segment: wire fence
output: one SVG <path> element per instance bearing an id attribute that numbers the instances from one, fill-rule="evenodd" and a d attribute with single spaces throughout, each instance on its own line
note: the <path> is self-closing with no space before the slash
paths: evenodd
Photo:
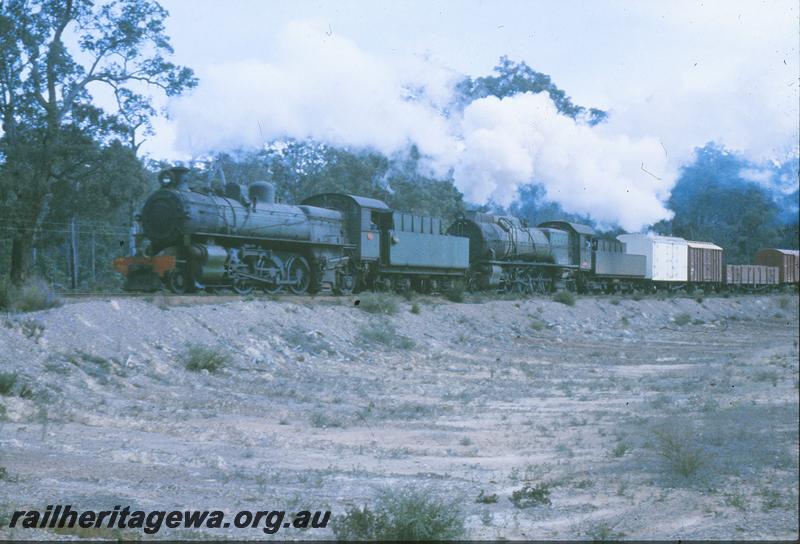
<path id="1" fill-rule="evenodd" d="M 117 224 L 107 221 L 75 217 L 61 221 L 53 220 L 43 221 L 40 227 L 19 226 L 14 217 L 5 216 L 0 219 L 0 274 L 7 276 L 10 270 L 13 239 L 21 234 L 32 242 L 29 255 L 32 274 L 44 280 L 58 291 L 112 290 L 120 288 L 122 280 L 112 267 L 113 258 L 134 254 L 135 249 L 135 233 L 129 220 L 126 224 Z"/>

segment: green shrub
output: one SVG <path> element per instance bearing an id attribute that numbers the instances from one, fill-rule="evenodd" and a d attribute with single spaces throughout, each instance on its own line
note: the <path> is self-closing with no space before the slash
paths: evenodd
<path id="1" fill-rule="evenodd" d="M 622 301 L 618 298 L 613 298 L 610 300 L 610 304 L 615 305 L 615 306 L 620 304 L 621 302 Z"/>
<path id="2" fill-rule="evenodd" d="M 618 458 L 623 457 L 629 449 L 629 447 L 627 443 L 621 440 L 614 448 L 611 452 L 612 456 Z"/>
<path id="3" fill-rule="evenodd" d="M 675 325 L 676 324 L 680 326 L 683 326 L 691 322 L 691 316 L 687 313 L 682 313 L 678 315 L 674 318 Z"/>
<path id="4" fill-rule="evenodd" d="M 48 284 L 43 280 L 33 278 L 20 287 L 13 286 L 4 281 L 0 288 L 0 308 L 4 308 L 10 310 L 20 312 L 29 312 L 43 310 L 61 306 L 62 302 Z"/>
<path id="5" fill-rule="evenodd" d="M 189 345 L 186 350 L 182 353 L 180 358 L 187 370 L 198 372 L 205 370 L 209 372 L 216 372 L 230 362 L 231 358 L 227 352 L 218 347 L 199 345 Z"/>
<path id="6" fill-rule="evenodd" d="M 559 302 L 568 306 L 575 306 L 575 297 L 573 293 L 569 291 L 561 291 L 552 296 L 554 301 Z"/>
<path id="7" fill-rule="evenodd" d="M 444 297 L 448 300 L 452 302 L 460 303 L 464 301 L 464 292 L 462 288 L 458 287 L 454 287 L 444 292 Z"/>
<path id="8" fill-rule="evenodd" d="M 539 331 L 543 330 L 546 326 L 545 322 L 539 319 L 533 318 L 529 326 L 535 331 Z"/>
<path id="9" fill-rule="evenodd" d="M 781 296 L 778 301 L 778 303 L 781 309 L 786 309 L 790 306 L 791 302 L 790 298 L 786 296 Z M 0 296 L 2 296 L 1 293 Z"/>
<path id="10" fill-rule="evenodd" d="M 348 509 L 344 515 L 335 518 L 332 530 L 339 541 L 365 540 L 412 541 L 452 540 L 465 539 L 466 529 L 458 500 L 437 499 L 431 492 L 410 488 L 395 490 L 384 490 L 378 493 L 373 509 L 368 507 Z"/>
<path id="11" fill-rule="evenodd" d="M 586 533 L 592 541 L 599 542 L 604 542 L 617 541 L 625 537 L 626 533 L 614 531 L 612 527 L 605 523 L 604 522 Z"/>
<path id="12" fill-rule="evenodd" d="M 379 344 L 389 348 L 405 350 L 413 348 L 415 344 L 413 340 L 397 333 L 393 325 L 387 321 L 381 321 L 372 323 L 360 329 L 360 334 L 362 338 L 369 343 Z"/>
<path id="13" fill-rule="evenodd" d="M 634 293 L 631 298 L 635 301 L 641 301 L 643 297 L 643 295 L 642 294 L 638 292 L 634 292 Z"/>
<path id="14" fill-rule="evenodd" d="M 487 504 L 492 504 L 497 503 L 499 499 L 497 494 L 486 495 L 483 490 L 481 490 L 475 501 L 476 503 Z"/>
<path id="15" fill-rule="evenodd" d="M 550 488 L 548 484 L 540 483 L 533 487 L 528 484 L 517 490 L 513 491 L 510 497 L 510 501 L 518 508 L 527 508 L 543 504 L 550 505 L 551 503 L 549 496 L 550 494 Z"/>
<path id="16" fill-rule="evenodd" d="M 421 312 L 421 310 L 419 304 L 415 303 L 413 303 L 411 307 L 410 312 L 413 314 L 420 314 Z"/>
<path id="17" fill-rule="evenodd" d="M 690 435 L 671 427 L 659 430 L 655 432 L 658 443 L 658 453 L 665 460 L 667 468 L 683 477 L 688 478 L 697 472 L 706 462 L 705 455 L 703 449 L 695 445 Z"/>
<path id="18" fill-rule="evenodd" d="M 17 378 L 17 374 L 15 373 L 2 372 L 0 375 L 0 395 L 9 396 L 16 382 Z"/>
<path id="19" fill-rule="evenodd" d="M 333 417 L 323 412 L 313 412 L 310 417 L 310 422 L 313 428 L 339 428 L 344 427 L 344 423 L 339 419 Z"/>
<path id="20" fill-rule="evenodd" d="M 398 313 L 399 309 L 398 305 L 394 297 L 390 295 L 382 293 L 365 293 L 360 297 L 359 308 L 366 312 L 374 314 L 378 314 L 393 315 Z"/>

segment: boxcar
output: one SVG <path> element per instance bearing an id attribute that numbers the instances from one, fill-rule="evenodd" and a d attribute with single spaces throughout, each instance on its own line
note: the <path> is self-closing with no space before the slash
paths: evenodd
<path id="1" fill-rule="evenodd" d="M 626 244 L 627 253 L 635 255 L 644 255 L 646 259 L 645 277 L 655 282 L 686 282 L 688 278 L 688 248 L 686 240 L 680 238 L 654 235 L 650 234 L 625 234 L 617 236 L 618 240 Z"/>
<path id="2" fill-rule="evenodd" d="M 796 284 L 800 282 L 800 251 L 796 250 L 778 249 L 769 248 L 759 250 L 756 254 L 755 258 L 756 264 L 766 266 L 774 266 L 779 268 L 779 282 L 783 284 L 787 283 L 792 284 Z"/>
<path id="3" fill-rule="evenodd" d="M 721 247 L 709 242 L 687 241 L 688 257 L 688 267 L 687 271 L 688 281 L 692 283 L 705 284 L 721 284 L 723 281 L 723 272 L 722 268 L 723 256 L 723 251 Z"/>

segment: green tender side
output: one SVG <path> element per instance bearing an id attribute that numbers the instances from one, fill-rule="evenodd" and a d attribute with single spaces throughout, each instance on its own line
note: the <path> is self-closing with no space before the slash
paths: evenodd
<path id="1" fill-rule="evenodd" d="M 428 234 L 391 230 L 389 234 L 389 266 L 407 266 L 431 268 L 464 269 L 469 268 L 469 239 L 460 237 L 434 234 Z"/>

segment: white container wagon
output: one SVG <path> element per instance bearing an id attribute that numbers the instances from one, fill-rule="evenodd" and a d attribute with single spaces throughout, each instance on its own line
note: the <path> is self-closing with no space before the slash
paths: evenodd
<path id="1" fill-rule="evenodd" d="M 657 282 L 668 282 L 675 283 L 688 281 L 688 242 L 682 238 L 662 236 L 650 234 L 623 234 L 616 236 L 618 240 L 626 244 L 626 254 L 644 255 L 646 259 L 645 278 Z"/>

